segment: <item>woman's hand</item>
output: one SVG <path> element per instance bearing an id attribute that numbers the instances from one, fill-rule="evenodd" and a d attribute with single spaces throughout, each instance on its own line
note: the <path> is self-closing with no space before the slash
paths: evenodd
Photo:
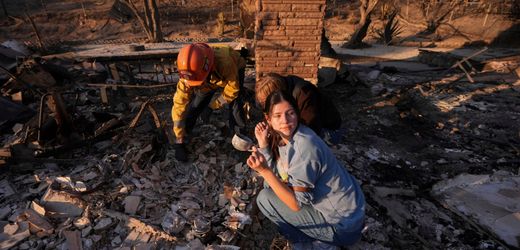
<path id="1" fill-rule="evenodd" d="M 259 122 L 255 127 L 255 136 L 259 144 L 260 149 L 261 148 L 264 148 L 268 146 L 268 135 L 269 135 L 268 131 L 268 126 L 266 122 Z"/>
<path id="2" fill-rule="evenodd" d="M 275 193 L 280 199 L 283 202 L 293 211 L 299 211 L 300 207 L 293 190 L 289 188 L 286 184 L 282 182 L 268 166 L 265 158 L 262 153 L 260 153 L 254 145 L 252 152 L 250 156 L 247 160 L 247 165 L 252 169 L 258 172 L 259 175 L 263 177 L 265 182 L 272 188 Z"/>
<path id="3" fill-rule="evenodd" d="M 260 174 L 262 174 L 263 171 L 268 170 L 269 170 L 266 160 L 262 153 L 260 153 L 256 147 L 257 146 L 253 146 L 251 155 L 249 157 L 246 162 L 249 167 L 254 170 Z M 256 134 L 256 130 L 255 128 L 255 132 Z"/>

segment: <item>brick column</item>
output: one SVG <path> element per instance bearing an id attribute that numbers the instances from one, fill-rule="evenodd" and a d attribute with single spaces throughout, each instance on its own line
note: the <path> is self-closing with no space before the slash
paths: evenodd
<path id="1" fill-rule="evenodd" d="M 317 80 L 320 51 L 321 34 L 323 29 L 323 21 L 326 4 L 326 0 L 257 0 L 257 10 L 255 30 L 255 37 L 256 41 L 255 54 L 257 80 L 261 78 L 265 73 L 274 72 L 284 75 L 297 75 L 316 84 Z"/>

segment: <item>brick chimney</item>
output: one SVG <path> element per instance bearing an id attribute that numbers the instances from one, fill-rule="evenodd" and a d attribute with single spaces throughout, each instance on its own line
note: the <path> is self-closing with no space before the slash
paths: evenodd
<path id="1" fill-rule="evenodd" d="M 313 83 L 317 84 L 321 36 L 323 28 L 323 21 L 326 4 L 326 0 L 257 0 L 257 11 L 255 29 L 255 33 L 256 45 L 255 49 L 256 71 L 257 81 L 266 73 L 274 72 L 283 75 L 294 75 L 299 76 Z"/>

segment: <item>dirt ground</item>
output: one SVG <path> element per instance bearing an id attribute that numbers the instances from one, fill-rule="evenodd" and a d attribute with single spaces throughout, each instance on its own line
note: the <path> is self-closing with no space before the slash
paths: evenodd
<path id="1" fill-rule="evenodd" d="M 85 1 L 75 0 L 63 2 L 54 0 L 36 1 L 14 1 L 4 0 L 5 6 L 8 16 L 0 12 L 0 36 L 1 40 L 15 39 L 35 45 L 38 41 L 27 16 L 32 18 L 43 42 L 52 45 L 65 41 L 85 44 L 107 40 L 118 40 L 122 42 L 142 39 L 146 37 L 136 18 L 123 18 L 119 15 L 110 15 L 114 1 L 103 0 L 95 1 Z M 516 47 L 520 46 L 515 38 L 519 31 L 518 20 L 504 15 L 496 15 L 483 16 L 480 11 L 453 19 L 450 23 L 441 26 L 433 36 L 417 36 L 425 27 L 425 22 L 413 5 L 409 6 L 399 6 L 403 19 L 399 22 L 400 32 L 396 40 L 403 44 L 419 46 L 459 47 L 477 42 L 481 43 L 490 43 L 496 46 Z M 165 38 L 170 40 L 201 37 L 217 37 L 216 18 L 219 12 L 225 13 L 226 23 L 223 37 L 232 38 L 240 37 L 240 13 L 238 1 L 227 1 L 170 0 L 159 2 L 162 27 Z M 352 33 L 359 15 L 357 7 L 349 1 L 327 1 L 325 25 L 326 33 L 330 40 L 345 41 Z M 377 30 L 383 30 L 383 22 L 381 18 L 387 5 L 376 8 L 371 27 L 368 32 L 366 42 L 378 42 Z M 139 0 L 136 7 L 141 8 Z"/>
<path id="2" fill-rule="evenodd" d="M 361 241 L 348 249 L 507 249 L 512 248 L 486 229 L 451 210 L 431 193 L 433 184 L 463 174 L 491 174 L 501 171 L 513 174 L 520 174 L 520 82 L 504 80 L 510 72 L 490 72 L 491 78 L 482 77 L 471 83 L 460 71 L 433 70 L 405 72 L 377 67 L 377 58 L 357 57 L 338 55 L 351 74 L 356 74 L 361 81 L 354 81 L 345 75 L 338 77 L 333 85 L 321 89 L 338 105 L 344 121 L 342 127 L 345 133 L 340 143 L 332 147 L 339 159 L 361 183 L 367 199 L 367 226 Z M 285 242 L 280 240 L 273 225 L 259 214 L 252 198 L 262 185 L 243 162 L 249 154 L 233 150 L 224 125 L 224 112 L 218 112 L 196 131 L 189 149 L 192 153 L 189 164 L 178 163 L 173 157 L 173 151 L 163 134 L 155 130 L 153 117 L 147 113 L 130 134 L 122 125 L 103 140 L 86 142 L 82 147 L 62 152 L 53 148 L 54 156 L 24 161 L 20 159 L 9 166 L 12 171 L 2 172 L 2 183 L 9 182 L 18 195 L 2 196 L 0 202 L 2 220 L 13 223 L 25 209 L 43 201 L 47 190 L 69 190 L 82 179 L 89 192 L 76 191 L 76 198 L 81 198 L 88 208 L 79 219 L 50 218 L 53 233 L 27 235 L 12 249 L 46 249 L 65 248 L 71 240 L 70 232 L 78 233 L 84 249 L 105 249 L 131 247 L 141 244 L 129 236 L 137 231 L 144 243 L 157 241 L 152 247 L 167 249 L 175 247 L 167 236 L 154 238 L 130 225 L 129 218 L 109 211 L 126 211 L 131 198 L 141 197 L 133 216 L 143 222 L 177 237 L 183 244 L 174 249 L 237 249 L 283 249 Z M 73 42 L 77 44 L 102 43 L 108 40 L 130 42 L 142 40 L 144 35 L 137 21 L 120 22 L 108 17 L 113 1 L 4 1 L 10 18 L 1 13 L 0 42 L 13 38 L 34 47 L 37 42 L 33 29 L 24 16 L 24 10 L 32 17 L 43 40 L 54 49 Z M 100 106 L 99 89 L 84 87 L 97 71 L 77 62 L 55 61 L 76 79 L 61 89 L 82 91 L 82 95 L 76 101 L 77 129 L 88 136 L 101 124 L 116 118 L 123 124 L 129 124 L 150 96 L 163 126 L 170 127 L 171 87 L 162 90 L 128 91 L 122 95 L 117 95 L 110 106 Z M 163 32 L 169 40 L 215 36 L 216 13 L 223 11 L 229 19 L 223 37 L 234 38 L 238 36 L 238 7 L 231 8 L 229 1 L 197 1 L 171 0 L 160 3 Z M 330 4 L 326 21 L 326 32 L 331 40 L 345 40 L 354 28 L 352 12 L 330 10 Z M 496 20 L 495 34 L 482 35 L 475 30 L 468 30 L 466 36 L 451 36 L 447 39 L 435 42 L 435 46 L 459 47 L 468 42 L 480 40 L 491 42 L 500 32 L 512 26 L 511 21 Z M 22 138 L 31 138 L 30 134 L 6 132 L 0 136 L 3 145 L 14 144 Z M 421 29 L 409 27 L 402 35 L 410 45 L 417 45 L 423 39 L 410 38 Z M 335 1 L 337 10 L 346 8 L 348 1 Z M 251 127 L 260 115 L 253 107 Z M 250 82 L 254 78 L 254 70 L 248 69 L 247 76 Z M 242 213 L 250 215 L 249 221 L 242 223 Z M 29 106 L 36 110 L 39 103 L 35 99 Z M 371 32 L 367 40 L 374 43 L 375 37 Z M 433 41 L 426 39 L 423 45 L 431 45 Z M 508 46 L 518 47 L 518 42 Z"/>

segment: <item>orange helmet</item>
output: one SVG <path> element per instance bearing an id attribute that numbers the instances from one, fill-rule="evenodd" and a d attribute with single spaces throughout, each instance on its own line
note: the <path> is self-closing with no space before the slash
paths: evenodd
<path id="1" fill-rule="evenodd" d="M 177 58 L 177 67 L 179 74 L 180 78 L 185 80 L 190 86 L 200 86 L 204 82 L 206 78 L 213 69 L 214 63 L 215 58 L 213 49 L 204 43 L 195 43 L 183 47 L 180 51 Z"/>

